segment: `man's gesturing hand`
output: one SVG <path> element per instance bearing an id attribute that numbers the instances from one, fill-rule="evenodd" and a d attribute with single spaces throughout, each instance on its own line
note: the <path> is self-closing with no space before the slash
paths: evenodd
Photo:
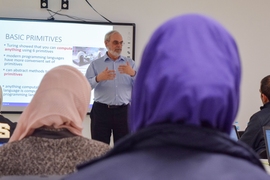
<path id="1" fill-rule="evenodd" d="M 120 65 L 119 64 L 118 71 L 122 74 L 127 74 L 131 76 L 134 76 L 135 74 L 135 72 L 132 68 L 128 62 L 126 64 Z"/>
<path id="2" fill-rule="evenodd" d="M 114 70 L 109 70 L 107 66 L 106 69 L 96 76 L 96 82 L 98 82 L 108 80 L 113 80 L 115 78 L 116 74 Z"/>

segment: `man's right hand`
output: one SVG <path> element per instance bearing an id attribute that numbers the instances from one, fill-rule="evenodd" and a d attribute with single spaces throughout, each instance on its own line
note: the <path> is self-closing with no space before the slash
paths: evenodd
<path id="1" fill-rule="evenodd" d="M 96 82 L 98 82 L 108 80 L 112 80 L 114 79 L 116 75 L 115 70 L 109 70 L 107 66 L 106 69 L 96 76 Z"/>

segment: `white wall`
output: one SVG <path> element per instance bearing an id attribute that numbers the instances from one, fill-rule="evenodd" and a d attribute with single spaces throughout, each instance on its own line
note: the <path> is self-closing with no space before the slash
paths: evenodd
<path id="1" fill-rule="evenodd" d="M 162 23 L 166 20 L 172 17 L 180 14 L 194 12 L 209 15 L 221 22 L 234 36 L 238 44 L 241 56 L 243 69 L 242 73 L 241 96 L 240 108 L 237 118 L 241 130 L 245 128 L 250 116 L 257 111 L 262 104 L 260 100 L 259 89 L 260 80 L 265 76 L 270 74 L 270 70 L 269 66 L 270 62 L 270 37 L 268 33 L 270 32 L 270 13 L 269 9 L 270 5 L 270 0 L 176 0 L 158 0 L 160 1 L 151 0 L 89 0 L 95 9 L 104 16 L 113 22 L 125 22 L 136 23 L 136 31 L 135 62 L 139 65 L 143 49 L 153 31 Z M 5 17 L 43 19 L 47 19 L 49 15 L 45 9 L 40 9 L 40 0 L 0 0 L 0 16 Z M 103 18 L 93 11 L 84 0 L 69 0 L 69 10 L 62 10 L 60 13 L 87 19 L 91 19 L 95 21 L 104 21 Z M 60 9 L 61 0 L 49 0 L 49 9 L 56 11 Z M 86 118 L 84 135 L 89 136 L 89 118 Z M 73 20 L 63 16 L 55 16 L 55 20 Z M 5 115 L 16 122 L 18 115 L 9 115 Z"/>

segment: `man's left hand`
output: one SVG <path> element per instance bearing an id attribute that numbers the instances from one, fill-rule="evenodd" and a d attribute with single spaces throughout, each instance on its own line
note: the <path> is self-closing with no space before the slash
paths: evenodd
<path id="1" fill-rule="evenodd" d="M 132 68 L 129 63 L 130 62 L 125 63 L 127 64 L 119 65 L 118 70 L 121 74 L 127 74 L 131 76 L 135 76 L 135 72 L 136 73 Z"/>

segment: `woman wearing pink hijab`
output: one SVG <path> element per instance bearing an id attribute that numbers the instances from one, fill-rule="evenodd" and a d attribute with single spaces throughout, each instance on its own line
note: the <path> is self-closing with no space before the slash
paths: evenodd
<path id="1" fill-rule="evenodd" d="M 70 66 L 63 65 L 51 69 L 43 78 L 38 89 L 31 102 L 19 118 L 17 126 L 12 136 L 7 144 L 3 145 L 0 149 L 0 155 L 1 159 L 0 168 L 0 176 L 11 175 L 62 175 L 74 172 L 76 165 L 80 164 L 86 161 L 100 156 L 104 154 L 110 149 L 108 145 L 100 142 L 88 139 L 82 136 L 82 123 L 87 112 L 90 99 L 90 93 L 91 89 L 86 79 L 80 71 Z"/>

